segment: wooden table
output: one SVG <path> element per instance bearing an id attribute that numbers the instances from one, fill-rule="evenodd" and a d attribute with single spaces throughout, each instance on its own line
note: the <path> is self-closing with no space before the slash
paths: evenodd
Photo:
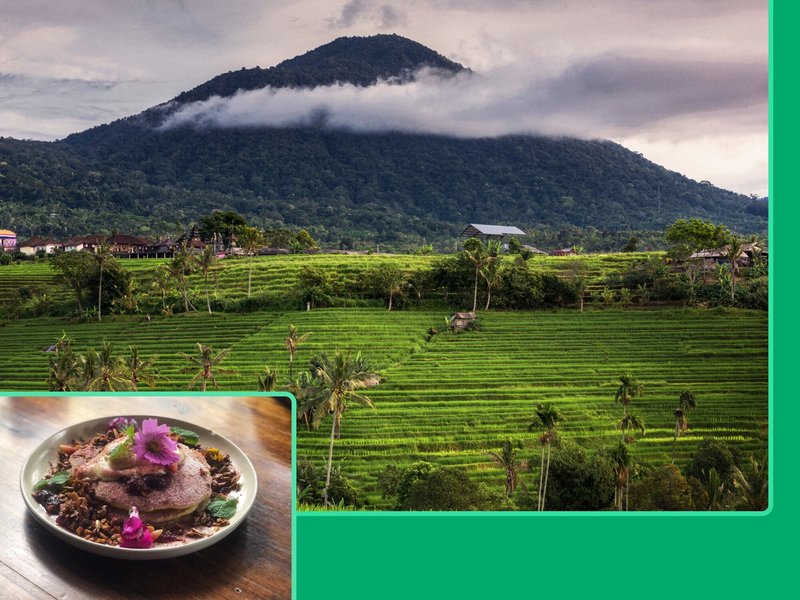
<path id="1" fill-rule="evenodd" d="M 116 396 L 0 397 L 0 598 L 74 599 L 137 598 L 291 599 L 292 506 L 291 407 L 288 398 L 202 395 L 193 396 L 127 397 Z M 127 561 L 88 554 L 57 539 L 28 513 L 19 488 L 19 475 L 24 462 L 41 441 L 68 426 L 102 416 L 139 413 L 172 417 L 215 430 L 238 445 L 254 464 L 260 483 L 255 505 L 244 522 L 226 538 L 204 550 L 178 558 L 155 561 Z"/>

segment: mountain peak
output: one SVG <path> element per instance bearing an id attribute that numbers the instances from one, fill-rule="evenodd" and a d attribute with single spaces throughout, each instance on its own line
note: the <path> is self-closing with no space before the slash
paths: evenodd
<path id="1" fill-rule="evenodd" d="M 395 34 L 380 34 L 366 37 L 341 37 L 298 56 L 284 61 L 270 68 L 245 68 L 219 75 L 191 90 L 179 95 L 173 100 L 179 104 L 205 100 L 213 96 L 229 97 L 241 90 L 251 90 L 267 87 L 306 87 L 310 88 L 338 83 L 349 83 L 359 86 L 370 86 L 380 79 L 398 78 L 402 80 L 411 80 L 415 71 L 427 67 L 446 74 L 454 74 L 468 69 L 419 43 Z"/>

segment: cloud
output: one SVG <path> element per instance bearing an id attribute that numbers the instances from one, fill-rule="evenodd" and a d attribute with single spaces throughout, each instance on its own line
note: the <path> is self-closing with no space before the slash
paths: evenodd
<path id="1" fill-rule="evenodd" d="M 367 88 L 344 84 L 307 89 L 272 88 L 243 92 L 229 98 L 215 98 L 181 107 L 165 121 L 165 128 L 188 125 L 204 127 L 286 127 L 315 125 L 358 132 L 392 131 L 449 135 L 460 137 L 488 137 L 513 134 L 569 135 L 588 138 L 630 135 L 660 122 L 693 118 L 716 122 L 726 131 L 738 127 L 767 127 L 767 72 L 764 64 L 687 62 L 607 55 L 577 64 L 554 76 L 538 76 L 536 71 L 518 65 L 502 67 L 482 75 L 464 74 L 448 78 L 429 70 L 421 70 L 413 82 L 403 85 L 385 80 Z M 763 120 L 744 118 L 758 105 L 763 106 Z"/>
<path id="2" fill-rule="evenodd" d="M 389 4 L 379 4 L 370 0 L 350 0 L 343 5 L 338 17 L 327 20 L 331 28 L 340 29 L 347 29 L 352 27 L 358 22 L 366 22 L 378 25 L 383 29 L 388 29 L 406 23 L 407 19 L 404 12 Z"/>

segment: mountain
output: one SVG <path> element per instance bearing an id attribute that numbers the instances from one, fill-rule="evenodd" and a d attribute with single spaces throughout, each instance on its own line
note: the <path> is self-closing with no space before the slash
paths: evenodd
<path id="1" fill-rule="evenodd" d="M 321 240 L 334 245 L 346 238 L 379 243 L 386 248 L 410 247 L 425 239 L 446 246 L 468 222 L 513 224 L 530 230 L 568 230 L 577 243 L 582 230 L 660 230 L 679 217 L 698 217 L 727 225 L 740 233 L 766 232 L 767 220 L 763 203 L 674 173 L 613 142 L 523 135 L 474 139 L 419 134 L 383 133 L 361 134 L 312 126 L 289 128 L 156 128 L 166 116 L 188 103 L 265 87 L 316 87 L 338 82 L 368 87 L 380 79 L 404 84 L 423 66 L 444 77 L 470 70 L 415 42 L 392 34 L 360 38 L 342 38 L 268 69 L 254 68 L 228 72 L 143 113 L 78 133 L 54 143 L 0 140 L 0 225 L 45 236 L 117 229 L 148 234 L 173 229 L 175 221 L 192 222 L 215 209 L 235 209 L 259 225 L 304 227 Z"/>

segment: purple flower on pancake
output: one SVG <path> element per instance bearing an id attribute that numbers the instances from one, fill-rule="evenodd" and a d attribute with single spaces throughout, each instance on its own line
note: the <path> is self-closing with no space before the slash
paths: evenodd
<path id="1" fill-rule="evenodd" d="M 141 460 L 146 460 L 154 464 L 170 465 L 179 461 L 180 457 L 177 448 L 177 442 L 169 437 L 170 427 L 165 424 L 159 425 L 156 418 L 144 419 L 140 428 L 135 434 L 132 450 L 135 456 Z"/>
<path id="2" fill-rule="evenodd" d="M 122 527 L 120 543 L 120 547 L 145 549 L 151 547 L 153 543 L 152 535 L 149 529 L 140 518 L 137 508 L 134 506 L 130 509 L 129 518 L 125 520 Z"/>
<path id="3" fill-rule="evenodd" d="M 124 432 L 129 426 L 133 426 L 135 430 L 138 426 L 137 420 L 133 419 L 128 419 L 124 417 L 116 417 L 115 419 L 111 420 L 108 424 L 109 429 L 116 429 L 117 431 Z"/>

